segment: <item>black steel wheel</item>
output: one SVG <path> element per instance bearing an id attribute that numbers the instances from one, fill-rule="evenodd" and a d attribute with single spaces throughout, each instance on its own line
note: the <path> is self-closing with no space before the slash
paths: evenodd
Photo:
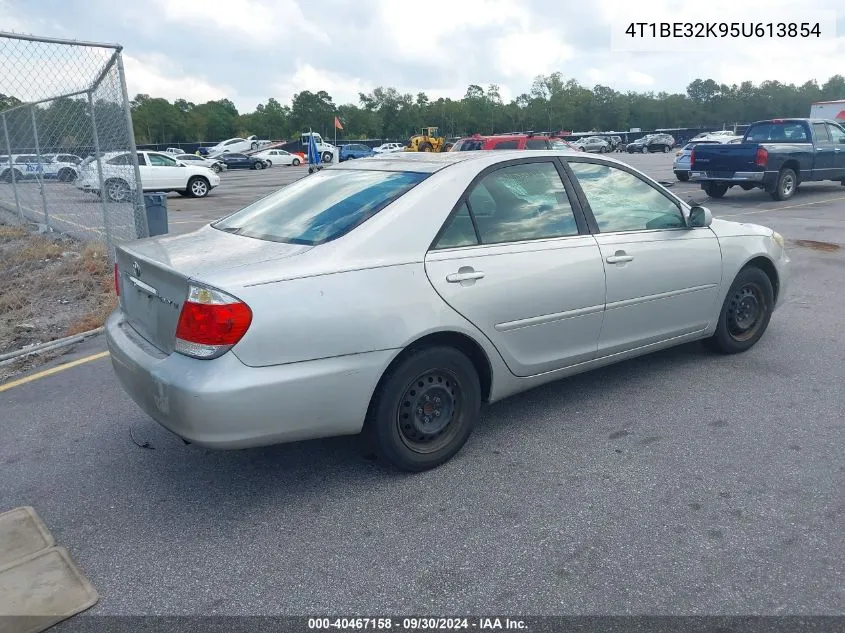
<path id="1" fill-rule="evenodd" d="M 715 333 L 708 341 L 711 347 L 722 353 L 739 353 L 751 348 L 762 336 L 769 324 L 774 306 L 774 294 L 772 282 L 766 273 L 753 265 L 740 271 L 730 288 L 724 301 Z"/>
<path id="2" fill-rule="evenodd" d="M 400 470 L 419 472 L 433 468 L 445 462 L 457 453 L 467 440 L 478 418 L 481 401 L 481 391 L 479 377 L 471 361 L 458 350 L 448 347 L 428 347 L 410 353 L 383 378 L 374 397 L 366 424 L 366 432 L 372 448 L 380 456 Z"/>

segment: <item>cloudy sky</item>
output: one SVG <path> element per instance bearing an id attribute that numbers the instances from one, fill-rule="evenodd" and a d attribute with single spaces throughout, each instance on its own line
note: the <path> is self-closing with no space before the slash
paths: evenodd
<path id="1" fill-rule="evenodd" d="M 462 97 L 468 84 L 499 84 L 505 101 L 528 90 L 535 75 L 557 71 L 590 87 L 598 83 L 620 90 L 683 91 L 688 83 L 698 77 L 729 83 L 775 79 L 787 83 L 826 79 L 845 70 L 845 4 L 840 0 L 806 0 L 803 4 L 782 0 L 733 2 L 728 0 L 711 0 L 694 14 L 685 2 L 662 0 L 633 2 L 626 0 L 31 0 L 0 0 L 0 30 L 123 44 L 130 95 L 141 92 L 173 100 L 181 97 L 198 103 L 227 96 L 244 112 L 272 96 L 286 104 L 297 91 L 325 89 L 338 104 L 358 101 L 357 93 L 391 85 L 403 92 L 425 91 L 431 96 Z M 718 21 L 795 19 L 814 22 L 822 19 L 823 39 L 811 42 L 805 39 L 775 42 L 749 38 L 722 40 L 703 50 L 692 50 L 689 41 L 650 42 L 645 52 L 629 50 L 643 45 L 626 42 L 623 32 L 627 22 L 696 20 Z"/>

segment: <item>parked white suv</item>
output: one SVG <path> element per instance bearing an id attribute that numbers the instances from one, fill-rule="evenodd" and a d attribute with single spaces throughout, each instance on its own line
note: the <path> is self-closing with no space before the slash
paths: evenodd
<path id="1" fill-rule="evenodd" d="M 219 176 L 208 167 L 188 165 L 162 153 L 146 151 L 138 151 L 138 158 L 142 189 L 146 192 L 175 192 L 192 197 L 204 197 L 221 182 Z M 102 157 L 105 194 L 108 200 L 115 202 L 127 201 L 134 186 L 135 179 L 130 152 L 109 152 Z M 92 161 L 83 167 L 76 184 L 79 189 L 98 193 L 100 188 L 96 162 Z"/>
<path id="2" fill-rule="evenodd" d="M 207 156 L 211 158 L 224 153 L 241 153 L 258 149 L 270 143 L 270 140 L 260 140 L 254 135 L 245 138 L 233 138 L 225 140 L 212 147 L 207 148 Z"/>

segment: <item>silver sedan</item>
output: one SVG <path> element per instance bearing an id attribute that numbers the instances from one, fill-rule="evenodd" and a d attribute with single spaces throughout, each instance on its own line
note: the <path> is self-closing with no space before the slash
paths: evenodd
<path id="1" fill-rule="evenodd" d="M 478 419 L 481 405 L 576 373 L 699 339 L 720 353 L 744 352 L 758 342 L 787 291 L 788 261 L 782 236 L 765 227 L 713 219 L 707 207 L 692 207 L 639 171 L 613 159 L 571 151 L 522 151 L 389 154 L 328 167 L 193 233 L 129 242 L 117 248 L 115 274 L 121 304 L 107 321 L 107 338 L 114 369 L 125 391 L 156 421 L 187 441 L 211 448 L 233 449 L 326 436 L 364 434 L 378 454 L 401 470 L 418 471 L 438 466 L 461 450 Z"/>

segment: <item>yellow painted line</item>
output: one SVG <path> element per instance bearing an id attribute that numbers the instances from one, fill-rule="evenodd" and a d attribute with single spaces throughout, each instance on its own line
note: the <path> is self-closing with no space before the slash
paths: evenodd
<path id="1" fill-rule="evenodd" d="M 739 214 L 728 214 L 720 215 L 717 217 L 737 217 L 745 215 L 757 214 L 775 211 L 779 211 L 810 206 L 813 205 L 836 201 L 845 200 L 845 196 L 830 199 L 820 200 L 810 202 L 801 204 L 785 206 L 771 209 L 766 209 L 751 211 Z"/>
<path id="2" fill-rule="evenodd" d="M 89 362 L 103 358 L 109 355 L 108 350 L 75 360 L 19 379 L 0 385 L 0 393 L 13 388 L 66 370 Z"/>

